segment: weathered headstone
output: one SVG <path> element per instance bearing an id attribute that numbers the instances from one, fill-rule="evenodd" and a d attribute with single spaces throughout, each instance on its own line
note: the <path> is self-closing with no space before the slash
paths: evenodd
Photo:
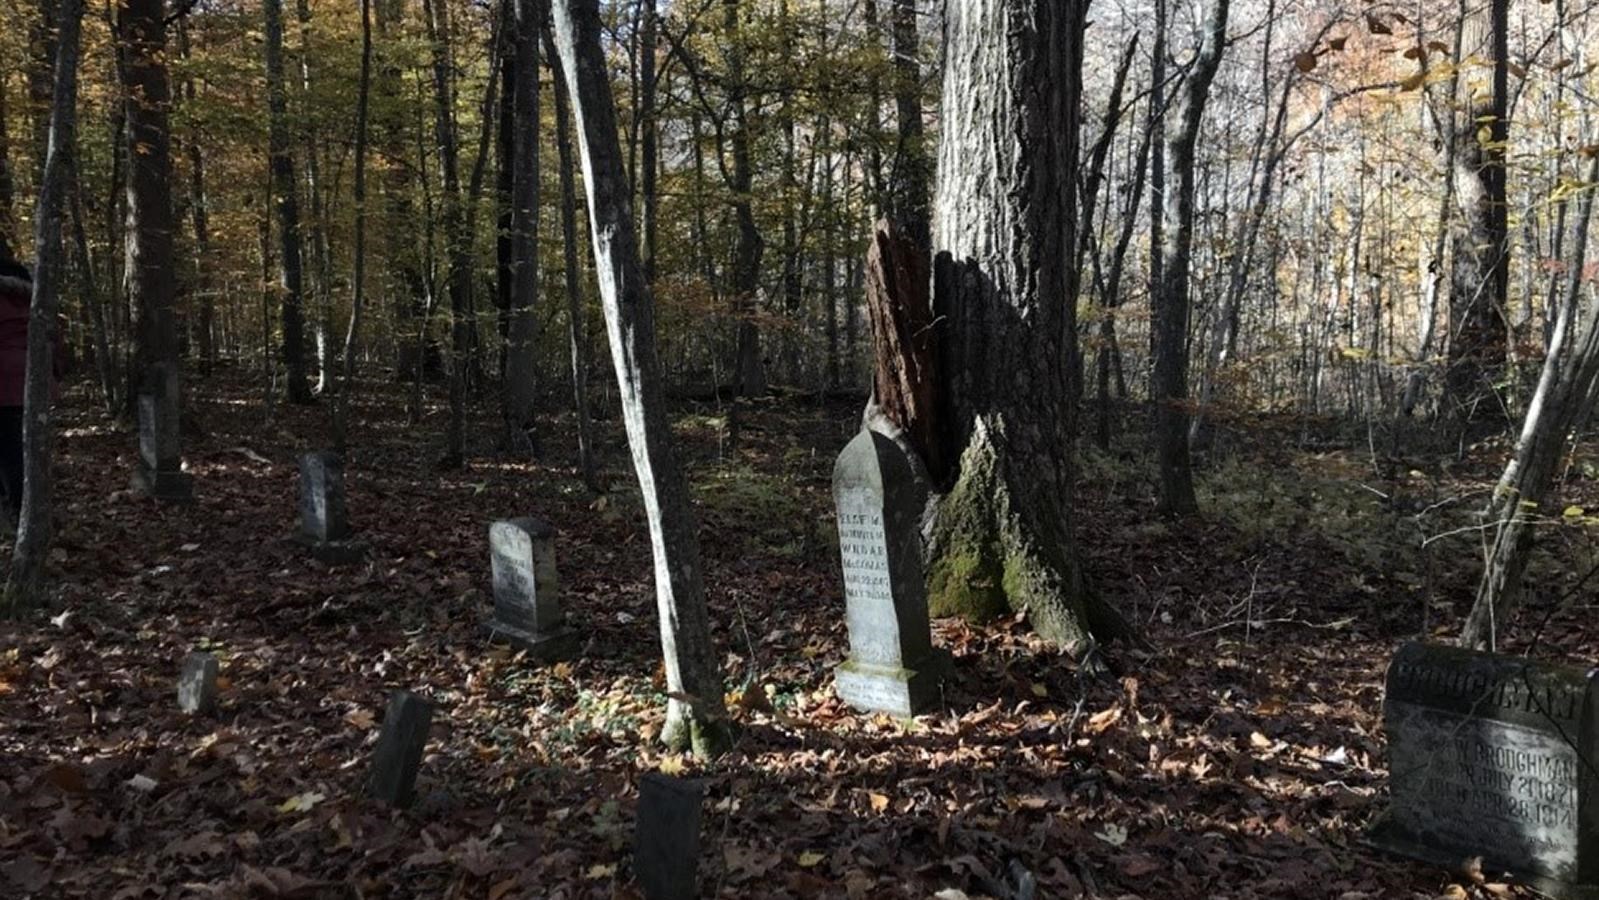
<path id="1" fill-rule="evenodd" d="M 215 656 L 208 653 L 196 651 L 188 654 L 184 661 L 178 684 L 178 705 L 183 712 L 191 714 L 207 714 L 215 708 L 218 690 L 219 663 Z"/>
<path id="2" fill-rule="evenodd" d="M 404 807 L 410 803 L 430 728 L 433 711 L 433 704 L 417 694 L 401 690 L 391 695 L 373 758 L 369 778 L 370 794 L 393 807 Z"/>
<path id="3" fill-rule="evenodd" d="M 702 781 L 676 778 L 653 771 L 642 776 L 636 821 L 633 864 L 634 872 L 645 900 L 691 900 L 697 896 L 696 879 L 700 847 L 701 818 L 705 789 Z"/>
<path id="4" fill-rule="evenodd" d="M 489 530 L 493 595 L 493 613 L 486 626 L 492 635 L 526 651 L 535 659 L 555 659 L 570 654 L 575 648 L 577 634 L 565 625 L 559 597 L 559 581 L 555 565 L 554 528 L 547 522 L 536 517 L 493 522 Z"/>
<path id="5" fill-rule="evenodd" d="M 1384 849 L 1443 865 L 1456 865 L 1470 857 L 1482 857 L 1485 870 L 1512 872 L 1559 896 L 1585 896 L 1599 888 L 1599 796 L 1594 767 L 1599 760 L 1599 705 L 1594 688 L 1596 673 L 1456 648 L 1412 643 L 1399 649 L 1387 672 L 1384 725 L 1388 741 L 1391 806 L 1372 830 L 1372 842 Z"/>
<path id="6" fill-rule="evenodd" d="M 939 683 L 948 667 L 947 655 L 932 648 L 928 605 L 921 559 L 919 519 L 926 500 L 923 486 L 903 451 L 890 439 L 865 429 L 848 444 L 835 463 L 833 481 L 844 582 L 850 656 L 836 671 L 836 691 L 845 702 L 859 709 L 908 716 L 919 714 L 937 703 Z"/>
<path id="7" fill-rule="evenodd" d="M 139 433 L 139 460 L 133 478 L 133 485 L 139 491 L 157 499 L 167 501 L 187 501 L 193 498 L 193 478 L 181 470 L 181 386 L 177 369 L 163 363 L 152 366 L 148 377 L 137 398 Z"/>
<path id="8" fill-rule="evenodd" d="M 363 558 L 367 549 L 365 542 L 352 538 L 349 529 L 345 494 L 342 457 L 330 452 L 309 452 L 300 457 L 300 501 L 301 527 L 297 540 L 308 548 L 317 559 L 332 564 L 353 562 Z"/>

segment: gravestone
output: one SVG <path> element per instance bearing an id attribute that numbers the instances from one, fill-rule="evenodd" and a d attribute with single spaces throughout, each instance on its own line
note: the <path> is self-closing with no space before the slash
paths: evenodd
<path id="1" fill-rule="evenodd" d="M 634 872 L 645 900 L 691 900 L 697 896 L 696 879 L 700 847 L 701 818 L 705 788 L 702 781 L 676 778 L 653 771 L 642 776 L 636 820 L 633 865 Z"/>
<path id="2" fill-rule="evenodd" d="M 158 500 L 177 502 L 193 500 L 193 478 L 181 470 L 181 385 L 177 369 L 164 363 L 153 365 L 137 399 L 139 434 L 139 460 L 132 481 L 135 489 Z"/>
<path id="3" fill-rule="evenodd" d="M 927 597 L 922 567 L 919 521 L 925 502 L 925 491 L 905 453 L 890 439 L 865 429 L 848 444 L 836 462 L 833 475 L 850 647 L 850 658 L 836 669 L 836 692 L 847 703 L 858 709 L 911 717 L 932 707 L 938 699 L 938 686 L 948 666 L 947 655 L 932 648 Z"/>
<path id="4" fill-rule="evenodd" d="M 178 705 L 183 712 L 191 714 L 203 714 L 211 712 L 215 707 L 218 689 L 219 662 L 212 654 L 196 651 L 188 654 L 184 661 L 178 684 Z"/>
<path id="5" fill-rule="evenodd" d="M 1594 766 L 1599 760 L 1599 706 L 1596 702 L 1595 672 L 1449 647 L 1410 643 L 1399 648 L 1387 672 L 1384 724 L 1389 746 L 1391 807 L 1372 829 L 1372 843 L 1389 851 L 1451 867 L 1470 857 L 1482 857 L 1485 872 L 1508 871 L 1559 897 L 1592 896 L 1599 888 L 1599 797 Z"/>
<path id="6" fill-rule="evenodd" d="M 489 530 L 492 577 L 493 612 L 485 627 L 493 637 L 505 640 L 539 660 L 555 659 L 570 655 L 576 648 L 576 634 L 565 625 L 559 598 L 559 582 L 555 565 L 554 542 L 555 530 L 549 523 L 536 517 L 493 522 Z"/>
<path id="7" fill-rule="evenodd" d="M 329 452 L 309 452 L 300 457 L 300 507 L 301 529 L 295 540 L 308 548 L 317 559 L 332 564 L 356 562 L 365 556 L 367 543 L 351 538 L 346 507 L 342 458 L 338 454 Z"/>
<path id="8" fill-rule="evenodd" d="M 401 690 L 391 695 L 373 757 L 369 778 L 370 793 L 389 806 L 404 807 L 410 803 L 433 716 L 433 704 L 417 694 Z"/>

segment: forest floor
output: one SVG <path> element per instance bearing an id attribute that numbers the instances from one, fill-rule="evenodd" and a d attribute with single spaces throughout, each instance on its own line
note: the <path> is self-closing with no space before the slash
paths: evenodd
<path id="1" fill-rule="evenodd" d="M 1077 523 L 1089 578 L 1144 629 L 1152 650 L 1116 649 L 1117 678 L 1089 682 L 1021 622 L 935 622 L 935 640 L 956 657 L 940 711 L 909 722 L 851 712 L 834 697 L 830 676 L 847 649 L 829 486 L 832 460 L 857 425 L 856 406 L 774 402 L 753 408 L 735 453 L 724 452 L 716 410 L 680 408 L 678 427 L 698 503 L 712 616 L 741 730 L 735 752 L 709 765 L 660 752 L 663 700 L 648 541 L 617 421 L 600 423 L 612 493 L 596 501 L 577 479 L 569 420 L 551 424 L 539 465 L 493 453 L 491 415 L 473 423 L 478 444 L 465 471 L 437 472 L 439 409 L 413 429 L 403 425 L 401 386 L 369 384 L 356 413 L 347 475 L 353 524 L 374 549 L 366 564 L 327 568 L 285 540 L 296 529 L 296 454 L 323 440 L 326 407 L 261 412 L 259 393 L 224 374 L 198 386 L 192 406 L 203 432 L 184 448 L 199 500 L 164 508 L 127 490 L 136 441 L 71 396 L 59 445 L 60 535 L 51 561 L 60 603 L 22 622 L 0 623 L 0 896 L 116 898 L 248 897 L 636 898 L 628 860 L 638 776 L 655 769 L 707 778 L 701 895 L 723 897 L 1005 897 L 1023 867 L 1039 880 L 1038 897 L 1487 897 L 1516 893 L 1491 872 L 1446 871 L 1381 855 L 1363 843 L 1364 829 L 1386 802 L 1381 680 L 1394 647 L 1421 634 L 1451 635 L 1470 600 L 1480 537 L 1468 528 L 1505 448 L 1494 444 L 1454 468 L 1401 463 L 1380 481 L 1364 445 L 1311 449 L 1315 423 L 1284 419 L 1233 424 L 1201 476 L 1202 516 L 1176 523 L 1154 517 L 1144 457 L 1084 450 Z M 555 522 L 566 612 L 585 640 L 573 661 L 540 668 L 485 640 L 488 522 L 532 512 Z M 1576 518 L 1550 526 L 1517 649 L 1587 664 L 1596 647 L 1590 530 Z M 395 813 L 362 796 L 360 786 L 389 691 L 421 690 L 439 705 L 413 809 Z M 196 647 L 223 659 L 224 690 L 215 716 L 187 718 L 174 703 L 178 663 Z M 1569 503 L 1599 493 L 1586 461 L 1573 465 Z"/>

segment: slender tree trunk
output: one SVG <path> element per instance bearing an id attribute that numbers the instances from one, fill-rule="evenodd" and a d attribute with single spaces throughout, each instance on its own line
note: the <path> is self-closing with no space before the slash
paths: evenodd
<path id="1" fill-rule="evenodd" d="M 128 57 L 124 67 L 128 157 L 126 238 L 129 305 L 135 317 L 134 340 L 126 399 L 133 403 L 150 367 L 161 362 L 177 368 L 178 352 L 174 295 L 173 215 L 169 116 L 171 101 L 170 86 L 165 59 L 166 44 L 165 7 L 163 0 L 126 0 L 118 14 L 119 39 Z"/>
<path id="2" fill-rule="evenodd" d="M 1599 309 L 1592 302 L 1579 318 L 1589 229 L 1594 206 L 1594 191 L 1585 191 L 1576 220 L 1566 293 L 1534 396 L 1529 404 L 1515 452 L 1500 479 L 1492 500 L 1493 537 L 1475 602 L 1463 630 L 1462 643 L 1469 647 L 1494 649 L 1519 605 L 1521 584 L 1535 539 L 1535 518 L 1543 509 L 1568 440 L 1591 408 L 1591 401 L 1599 384 Z M 1597 157 L 1589 168 L 1588 184 L 1599 182 L 1599 161 Z M 1568 347 L 1579 320 L 1584 322 L 1581 336 Z"/>
<path id="3" fill-rule="evenodd" d="M 195 274 L 196 278 L 194 290 L 200 305 L 199 327 L 200 365 L 202 373 L 209 375 L 216 360 L 214 291 L 210 276 L 211 250 L 208 199 L 206 193 L 204 155 L 198 140 L 198 128 L 186 143 L 190 172 L 189 184 L 192 228 L 194 233 Z M 197 92 L 193 75 L 186 75 L 183 84 L 183 99 L 191 111 L 196 105 Z M 186 60 L 190 58 L 190 43 L 187 25 L 180 19 L 177 29 L 180 55 Z"/>
<path id="4" fill-rule="evenodd" d="M 744 57 L 740 20 L 740 0 L 724 0 L 724 25 L 728 42 L 726 88 L 731 116 L 731 135 L 732 165 L 730 186 L 738 229 L 731 285 L 735 307 L 739 317 L 736 367 L 738 394 L 742 399 L 766 393 L 767 383 L 759 327 L 756 320 L 760 270 L 764 246 L 753 212 L 753 167 L 750 131 L 746 115 Z"/>
<path id="5" fill-rule="evenodd" d="M 334 346 L 332 316 L 332 251 L 329 236 L 329 218 L 321 171 L 321 155 L 318 149 L 318 137 L 311 125 L 309 113 L 313 87 L 312 62 L 313 54 L 310 37 L 311 10 L 308 0 L 295 0 L 300 41 L 299 65 L 302 114 L 300 128 L 303 134 L 305 166 L 306 197 L 309 203 L 310 244 L 314 263 L 312 281 L 316 314 L 314 342 L 316 350 L 318 376 L 315 391 L 319 396 L 329 392 L 335 377 L 334 368 L 337 354 Z"/>
<path id="6" fill-rule="evenodd" d="M 668 718 L 661 737 L 669 746 L 707 756 L 716 756 L 731 746 L 731 733 L 723 702 L 724 686 L 710 627 L 699 555 L 697 528 L 685 480 L 673 449 L 656 349 L 653 299 L 640 267 L 610 85 L 601 38 L 601 23 L 596 0 L 556 0 L 554 7 L 555 39 L 565 71 L 579 138 L 596 264 L 626 427 L 651 532 L 660 629 L 669 694 Z"/>
<path id="7" fill-rule="evenodd" d="M 83 273 L 84 300 L 89 316 L 96 370 L 106 411 L 114 416 L 118 410 L 117 397 L 117 380 L 115 362 L 111 354 L 109 335 L 105 312 L 105 302 L 88 240 L 83 206 L 81 179 L 73 173 L 70 190 L 74 242 Z"/>
<path id="8" fill-rule="evenodd" d="M 1159 463 L 1159 506 L 1164 513 L 1183 516 L 1197 511 L 1189 451 L 1188 379 L 1190 298 L 1190 274 L 1193 248 L 1196 148 L 1209 90 L 1225 47 L 1229 0 L 1214 0 L 1199 57 L 1184 83 L 1182 116 L 1168 143 L 1171 171 L 1177 185 L 1165 196 L 1162 276 L 1152 315 L 1154 436 Z"/>
<path id="9" fill-rule="evenodd" d="M 449 418 L 446 437 L 446 453 L 440 465 L 449 468 L 459 467 L 464 461 L 465 393 L 471 341 L 469 321 L 471 272 L 470 239 L 459 176 L 457 132 L 453 113 L 454 103 L 450 78 L 448 21 L 443 9 L 443 0 L 424 0 L 424 11 L 432 53 L 435 106 L 435 139 L 439 154 L 444 193 L 443 223 L 448 245 L 448 287 L 451 309 L 451 360 L 449 390 Z"/>
<path id="10" fill-rule="evenodd" d="M 543 17 L 542 5 L 532 0 L 512 0 L 512 19 L 504 25 L 510 30 L 513 77 L 511 81 L 512 146 L 511 209 L 510 233 L 512 277 L 505 386 L 506 428 L 513 445 L 529 453 L 533 448 L 535 394 L 535 358 L 538 324 L 533 313 L 538 292 L 539 135 L 538 66 L 539 32 Z"/>
<path id="11" fill-rule="evenodd" d="M 555 142 L 557 150 L 561 196 L 561 219 L 563 250 L 563 281 L 566 304 L 574 408 L 577 418 L 577 432 L 580 470 L 585 484 L 593 493 L 602 493 L 605 487 L 600 477 L 595 448 L 588 396 L 588 364 L 586 319 L 579 277 L 579 238 L 576 221 L 577 207 L 566 81 L 559 56 L 555 51 L 551 36 L 545 31 L 546 53 L 554 84 Z"/>
<path id="12" fill-rule="evenodd" d="M 353 398 L 356 359 L 359 333 L 364 307 L 366 271 L 367 189 L 367 164 L 369 108 L 373 51 L 370 0 L 360 0 L 362 46 L 360 76 L 358 88 L 353 191 L 355 208 L 351 313 L 343 344 L 341 383 L 335 397 L 332 421 L 333 445 L 336 450 L 343 451 L 347 445 L 349 413 Z"/>
<path id="13" fill-rule="evenodd" d="M 282 345 L 282 356 L 286 371 L 288 401 L 304 405 L 313 401 L 306 370 L 303 311 L 304 283 L 298 191 L 288 123 L 287 101 L 284 76 L 282 0 L 262 0 L 265 19 L 265 53 L 269 114 L 269 145 L 274 199 L 277 205 L 279 239 Z"/>
<path id="14" fill-rule="evenodd" d="M 36 271 L 28 326 L 28 342 L 24 397 L 23 457 L 24 463 L 23 503 L 11 570 L 6 586 L 5 606 L 14 611 L 43 604 L 44 566 L 50 550 L 53 497 L 51 470 L 55 427 L 50 414 L 54 384 L 54 346 L 64 259 L 62 224 L 69 160 L 76 142 L 76 106 L 82 0 L 61 0 L 56 23 L 58 31 L 47 154 L 35 218 Z"/>
<path id="15" fill-rule="evenodd" d="M 658 173 L 659 169 L 657 88 L 658 70 L 656 61 L 658 26 L 657 0 L 640 0 L 639 77 L 639 121 L 641 153 L 639 183 L 642 206 L 642 240 L 641 253 L 644 276 L 653 286 L 656 275 L 658 244 Z"/>

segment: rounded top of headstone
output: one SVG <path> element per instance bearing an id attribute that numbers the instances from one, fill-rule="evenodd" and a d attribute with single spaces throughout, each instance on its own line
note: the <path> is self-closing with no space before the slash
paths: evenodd
<path id="1" fill-rule="evenodd" d="M 343 461 L 341 455 L 335 451 L 325 450 L 315 450 L 302 453 L 300 457 L 301 466 L 318 465 L 329 468 L 341 466 Z"/>
<path id="2" fill-rule="evenodd" d="M 866 487 L 882 494 L 886 486 L 911 486 L 917 482 L 916 472 L 901 447 L 888 437 L 869 429 L 863 429 L 848 443 L 837 459 L 833 473 L 834 489 Z"/>
<path id="3" fill-rule="evenodd" d="M 495 521 L 490 526 L 491 539 L 497 531 L 509 530 L 523 532 L 531 539 L 547 539 L 555 537 L 556 529 L 548 521 L 536 516 L 525 516 L 512 519 Z"/>

